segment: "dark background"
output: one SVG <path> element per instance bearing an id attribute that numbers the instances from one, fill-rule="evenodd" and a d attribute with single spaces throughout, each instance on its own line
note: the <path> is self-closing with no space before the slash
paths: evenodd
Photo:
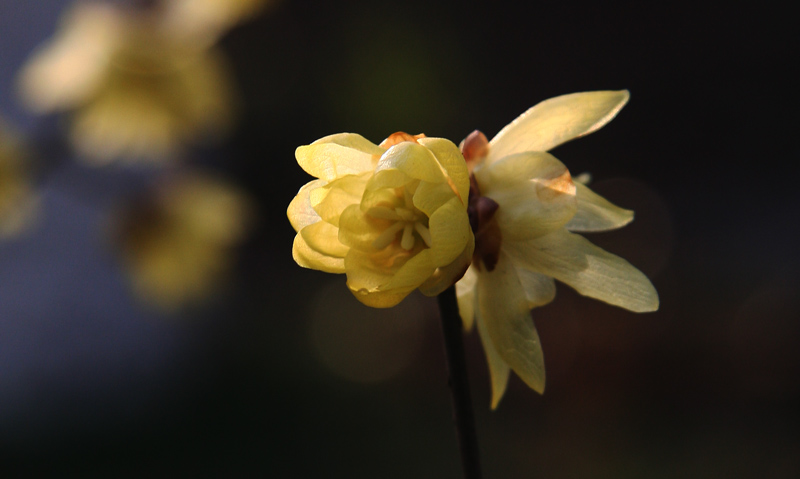
<path id="1" fill-rule="evenodd" d="M 547 359 L 547 392 L 540 397 L 514 377 L 497 411 L 489 411 L 489 382 L 483 353 L 475 332 L 465 337 L 485 478 L 660 477 L 792 478 L 800 476 L 800 325 L 797 164 L 797 35 L 789 14 L 762 3 L 742 10 L 699 2 L 648 3 L 284 1 L 222 39 L 244 100 L 240 125 L 225 146 L 197 154 L 198 162 L 218 169 L 245 186 L 260 204 L 260 225 L 239 256 L 238 272 L 219 301 L 175 315 L 163 314 L 135 301 L 100 230 L 122 192 L 136 189 L 138 176 L 122 168 L 88 169 L 73 162 L 58 138 L 58 120 L 26 115 L 12 97 L 15 72 L 34 48 L 53 33 L 63 1 L 24 2 L 0 0 L 0 112 L 31 138 L 34 149 L 57 163 L 41 181 L 44 217 L 33 232 L 0 245 L 0 474 L 4 477 L 188 477 L 229 474 L 235 477 L 457 478 L 460 472 L 434 300 L 414 295 L 392 311 L 374 311 L 360 305 L 347 293 L 343 278 L 298 268 L 290 257 L 293 232 L 284 214 L 288 203 L 308 177 L 294 162 L 294 148 L 334 132 L 355 131 L 376 142 L 399 130 L 459 140 L 478 127 L 490 137 L 529 106 L 549 97 L 578 91 L 628 88 L 632 99 L 619 117 L 599 132 L 554 150 L 573 173 L 592 172 L 594 190 L 637 213 L 635 222 L 620 231 L 589 236 L 593 242 L 631 261 L 652 279 L 662 299 L 658 313 L 638 315 L 584 298 L 560 284 L 556 301 L 533 312 Z"/>

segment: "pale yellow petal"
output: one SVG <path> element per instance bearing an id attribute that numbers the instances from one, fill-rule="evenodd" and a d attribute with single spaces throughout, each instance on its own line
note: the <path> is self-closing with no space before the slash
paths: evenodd
<path id="1" fill-rule="evenodd" d="M 430 217 L 429 226 L 432 242 L 431 248 L 432 260 L 437 265 L 445 265 L 450 263 L 460 256 L 467 245 L 472 234 L 466 209 L 458 198 L 454 197 L 441 207 Z"/>
<path id="2" fill-rule="evenodd" d="M 490 335 L 485 326 L 485 320 L 478 315 L 476 319 L 477 327 L 487 360 L 490 375 L 492 395 L 491 400 L 491 409 L 496 409 L 506 390 L 510 374 L 511 368 L 500 355 L 496 349 Z M 474 309 L 479 312 L 479 307 Z"/>
<path id="3" fill-rule="evenodd" d="M 507 157 L 475 172 L 475 176 L 483 194 L 497 202 L 499 207 L 495 215 L 504 239 L 529 239 L 544 235 L 562 227 L 571 219 L 577 209 L 576 188 L 566 167 L 552 155 L 544 152 L 528 152 Z"/>
<path id="4" fill-rule="evenodd" d="M 300 234 L 309 247 L 323 255 L 338 258 L 344 258 L 350 248 L 341 243 L 338 238 L 340 229 L 324 221 L 320 221 L 307 226 L 300 230 Z"/>
<path id="5" fill-rule="evenodd" d="M 312 145 L 318 145 L 328 143 L 335 144 L 370 155 L 380 156 L 387 150 L 371 142 L 360 135 L 352 133 L 340 133 L 327 136 L 319 139 L 313 142 Z"/>
<path id="6" fill-rule="evenodd" d="M 356 249 L 366 252 L 375 252 L 377 248 L 372 244 L 378 239 L 381 234 L 395 223 L 388 220 L 376 219 L 367 215 L 358 205 L 351 205 L 345 209 L 339 219 L 339 241 L 343 244 Z"/>
<path id="7" fill-rule="evenodd" d="M 422 293 L 428 296 L 435 296 L 441 293 L 462 278 L 469 266 L 471 261 L 475 246 L 474 237 L 470 234 L 468 243 L 461 255 L 448 265 L 437 268 L 433 275 L 418 288 Z M 471 320 L 469 326 L 471 328 Z"/>
<path id="8" fill-rule="evenodd" d="M 345 264 L 347 276 L 347 285 L 356 298 L 364 304 L 371 307 L 388 308 L 396 305 L 410 293 L 417 286 L 407 286 L 403 288 L 384 289 L 385 285 L 391 281 L 394 274 L 399 268 L 392 268 L 393 262 L 401 263 L 407 259 L 407 255 L 400 257 L 394 257 L 394 253 L 390 249 L 377 253 L 366 253 L 352 248 L 345 258 Z"/>
<path id="9" fill-rule="evenodd" d="M 508 155 L 528 151 L 547 151 L 563 143 L 596 131 L 614 118 L 630 98 L 627 90 L 620 91 L 601 91 L 577 93 L 560 96 L 543 101 L 531 108 L 501 130 L 490 142 L 489 154 L 486 160 L 489 164 Z"/>
<path id="10" fill-rule="evenodd" d="M 441 165 L 445 170 L 450 181 L 455 188 L 458 195 L 465 204 L 468 200 L 469 186 L 469 172 L 463 156 L 457 146 L 450 141 L 442 138 L 421 138 L 416 140 L 422 145 L 431 150 Z"/>
<path id="11" fill-rule="evenodd" d="M 427 148 L 419 144 L 410 142 L 402 142 L 390 148 L 379 160 L 375 170 L 376 176 L 387 170 L 398 170 L 406 174 L 408 177 L 425 181 L 436 183 L 446 183 L 447 179 L 446 174 L 444 169 L 432 152 Z"/>
<path id="12" fill-rule="evenodd" d="M 421 181 L 414 192 L 413 201 L 414 206 L 430 217 L 436 210 L 453 198 L 455 194 L 449 184 L 443 183 L 433 183 Z"/>
<path id="13" fill-rule="evenodd" d="M 298 164 L 308 173 L 317 178 L 323 179 L 329 182 L 346 175 L 356 175 L 374 169 L 373 156 L 368 153 L 334 143 L 314 143 L 314 144 L 298 147 L 295 153 Z"/>
<path id="14" fill-rule="evenodd" d="M 474 266 L 470 266 L 464 275 L 456 284 L 456 292 L 459 310 L 465 330 L 470 331 L 474 323 L 475 315 L 474 301 L 475 299 L 475 288 L 477 283 L 478 275 L 476 268 Z"/>
<path id="15" fill-rule="evenodd" d="M 579 232 L 592 232 L 612 230 L 625 226 L 633 220 L 634 212 L 617 206 L 595 193 L 585 185 L 576 182 L 577 192 L 577 212 L 566 225 L 567 230 Z"/>
<path id="16" fill-rule="evenodd" d="M 382 289 L 398 289 L 411 291 L 417 288 L 431 276 L 436 268 L 431 249 L 425 249 L 410 257 L 397 271 L 388 282 L 382 285 Z"/>
<path id="17" fill-rule="evenodd" d="M 545 305 L 551 302 L 555 297 L 556 291 L 555 282 L 551 277 L 525 269 L 519 265 L 515 264 L 516 270 L 525 293 L 529 308 L 531 309 Z"/>
<path id="18" fill-rule="evenodd" d="M 299 231 L 303 228 L 309 225 L 320 221 L 320 216 L 314 209 L 310 200 L 310 192 L 323 186 L 327 183 L 322 180 L 313 180 L 302 187 L 291 202 L 287 210 L 287 215 L 295 231 Z"/>
<path id="19" fill-rule="evenodd" d="M 330 273 L 345 273 L 345 268 L 344 259 L 324 255 L 311 248 L 305 241 L 300 234 L 297 234 L 294 239 L 292 252 L 294 260 L 302 267 L 314 269 Z"/>
<path id="20" fill-rule="evenodd" d="M 539 393 L 543 393 L 545 382 L 545 375 L 543 355 L 539 338 L 533 323 L 524 290 L 514 267 L 506 254 L 501 250 L 497 265 L 493 271 L 483 271 L 478 275 L 477 290 L 477 313 L 499 355 L 527 385 Z"/>
<path id="21" fill-rule="evenodd" d="M 322 188 L 314 191 L 310 194 L 310 203 L 315 211 L 325 221 L 335 226 L 339 227 L 339 219 L 343 211 L 349 206 L 360 203 L 367 182 L 370 176 L 369 171 L 358 175 L 348 175 L 333 181 Z"/>
<path id="22" fill-rule="evenodd" d="M 530 241 L 511 241 L 503 243 L 503 250 L 509 254 L 515 262 L 526 268 L 552 277 L 571 286 L 581 294 L 636 312 L 657 311 L 659 304 L 658 295 L 648 278 L 624 259 L 603 250 L 579 235 L 562 230 Z"/>

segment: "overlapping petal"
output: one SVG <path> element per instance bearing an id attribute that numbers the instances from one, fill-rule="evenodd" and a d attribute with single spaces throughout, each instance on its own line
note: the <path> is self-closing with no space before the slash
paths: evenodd
<path id="1" fill-rule="evenodd" d="M 468 176 L 466 164 L 455 145 L 446 140 L 399 132 L 378 147 L 356 134 L 332 135 L 295 150 L 298 163 L 309 173 L 320 178 L 301 189 L 286 212 L 298 233 L 293 248 L 295 258 L 300 265 L 332 272 L 346 272 L 348 287 L 361 302 L 374 307 L 392 307 L 417 287 L 425 294 L 438 294 L 458 279 L 467 268 L 474 246 L 464 199 L 468 191 Z"/>

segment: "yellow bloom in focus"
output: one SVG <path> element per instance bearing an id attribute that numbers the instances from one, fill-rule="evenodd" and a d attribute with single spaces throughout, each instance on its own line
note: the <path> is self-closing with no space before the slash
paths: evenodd
<path id="1" fill-rule="evenodd" d="M 32 110 L 41 113 L 71 110 L 70 139 L 83 158 L 95 164 L 107 163 L 119 158 L 162 161 L 177 156 L 185 144 L 196 140 L 221 137 L 231 125 L 233 94 L 224 59 L 218 50 L 188 41 L 167 28 L 158 10 L 126 10 L 106 3 L 78 2 L 64 15 L 60 29 L 54 39 L 40 48 L 22 69 L 18 80 L 23 101 Z"/>
<path id="2" fill-rule="evenodd" d="M 25 154 L 20 143 L 12 130 L 0 118 L 0 239 L 18 235 L 27 229 L 35 217 L 39 202 L 39 197 L 34 191 L 27 163 L 29 159 Z"/>
<path id="3" fill-rule="evenodd" d="M 595 131 L 613 119 L 630 98 L 628 91 L 602 91 L 565 95 L 547 100 L 533 107 L 501 130 L 489 143 L 480 131 L 472 134 L 462 143 L 462 150 L 473 171 L 470 199 L 470 216 L 476 239 L 475 255 L 471 267 L 456 286 L 460 311 L 466 327 L 470 329 L 474 317 L 488 360 L 492 382 L 492 408 L 496 407 L 505 390 L 511 369 L 526 383 L 540 393 L 544 391 L 545 377 L 543 356 L 539 338 L 530 316 L 530 309 L 549 303 L 555 296 L 554 278 L 567 284 L 582 294 L 636 312 L 655 311 L 659 306 L 658 296 L 650 281 L 628 262 L 599 248 L 574 232 L 604 231 L 621 227 L 633 220 L 633 212 L 617 207 L 593 192 L 585 185 L 574 182 L 567 168 L 547 151 L 563 143 Z"/>
<path id="4" fill-rule="evenodd" d="M 438 295 L 464 274 L 472 255 L 474 244 L 467 214 L 469 183 L 467 166 L 458 148 L 449 140 L 395 133 L 378 146 L 355 134 L 344 133 L 323 138 L 310 145 L 299 147 L 296 152 L 297 161 L 304 170 L 318 179 L 303 186 L 289 206 L 287 214 L 297 234 L 293 246 L 293 257 L 300 266 L 333 273 L 346 273 L 348 287 L 361 302 L 371 307 L 392 307 L 417 288 L 429 296 Z"/>
<path id="5" fill-rule="evenodd" d="M 213 176 L 195 173 L 174 178 L 160 185 L 152 194 L 121 209 L 114 225 L 115 239 L 129 273 L 134 290 L 144 300 L 166 310 L 174 310 L 184 304 L 207 298 L 224 280 L 232 262 L 233 248 L 242 242 L 248 230 L 252 214 L 252 206 L 245 194 L 232 185 Z"/>

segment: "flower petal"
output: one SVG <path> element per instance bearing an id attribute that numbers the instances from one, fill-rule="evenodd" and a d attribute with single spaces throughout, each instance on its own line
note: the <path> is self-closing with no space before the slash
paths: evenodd
<path id="1" fill-rule="evenodd" d="M 345 272 L 345 264 L 343 258 L 337 258 L 325 255 L 311 248 L 305 241 L 299 233 L 295 237 L 293 244 L 293 257 L 297 264 L 303 267 L 322 271 L 330 273 L 335 273 L 339 274 Z"/>
<path id="2" fill-rule="evenodd" d="M 339 230 L 340 229 L 324 221 L 320 221 L 302 229 L 299 233 L 310 248 L 324 255 L 339 258 L 344 258 L 350 248 L 342 243 L 338 240 Z"/>
<path id="3" fill-rule="evenodd" d="M 617 206 L 595 193 L 585 185 L 576 182 L 577 194 L 577 212 L 566 225 L 567 230 L 579 232 L 593 232 L 613 230 L 625 226 L 633 220 L 634 212 Z"/>
<path id="4" fill-rule="evenodd" d="M 529 308 L 531 309 L 545 305 L 551 302 L 555 297 L 556 292 L 555 283 L 551 277 L 528 270 L 518 265 L 514 265 L 525 293 Z"/>
<path id="5" fill-rule="evenodd" d="M 411 276 L 418 274 L 426 259 L 422 258 L 401 273 L 401 269 L 413 261 L 416 257 L 408 259 L 409 255 L 402 250 L 395 248 L 388 248 L 377 253 L 368 253 L 355 249 L 351 249 L 345 258 L 345 264 L 347 276 L 347 284 L 357 299 L 367 306 L 385 308 L 395 306 L 420 284 L 425 278 L 420 279 L 417 284 L 409 284 Z M 401 279 L 397 281 L 394 288 L 387 287 L 396 275 L 401 275 Z M 429 271 L 433 271 L 432 266 Z"/>
<path id="6" fill-rule="evenodd" d="M 500 205 L 495 215 L 504 239 L 521 240 L 533 238 L 547 234 L 565 225 L 572 217 L 577 209 L 576 188 L 566 167 L 558 160 L 547 152 L 527 152 L 507 157 L 488 166 L 475 171 L 475 176 L 482 193 Z"/>
<path id="7" fill-rule="evenodd" d="M 363 172 L 370 171 L 374 168 L 373 155 L 369 153 L 335 143 L 321 143 L 315 142 L 314 144 L 297 147 L 295 154 L 298 164 L 308 173 L 313 176 L 329 182 L 346 175 L 356 175 Z"/>
<path id="8" fill-rule="evenodd" d="M 477 289 L 477 313 L 499 355 L 531 388 L 540 393 L 544 391 L 545 377 L 543 355 L 539 338 L 530 315 L 526 296 L 517 273 L 508 256 L 502 250 L 494 270 L 481 272 L 478 276 Z"/>
<path id="9" fill-rule="evenodd" d="M 475 243 L 474 238 L 470 233 L 469 238 L 469 242 L 463 250 L 462 254 L 449 264 L 445 266 L 438 267 L 431 277 L 419 286 L 419 290 L 424 294 L 428 296 L 435 296 L 440 294 L 464 276 L 470 265 L 474 250 Z M 469 325 L 464 327 L 469 330 L 472 324 L 472 320 L 470 319 Z"/>
<path id="10" fill-rule="evenodd" d="M 614 118 L 628 100 L 630 93 L 626 90 L 620 91 L 601 91 L 577 93 L 560 96 L 543 101 L 528 110 L 501 130 L 490 142 L 489 154 L 486 160 L 488 164 L 509 155 L 527 151 L 547 151 L 563 143 L 596 131 Z"/>
<path id="11" fill-rule="evenodd" d="M 455 189 L 458 195 L 465 204 L 468 199 L 469 187 L 469 173 L 463 156 L 456 145 L 450 141 L 442 138 L 419 138 L 418 142 L 432 151 L 434 155 L 445 170 Z"/>
<path id="12" fill-rule="evenodd" d="M 475 289 L 478 278 L 478 272 L 474 266 L 470 266 L 464 275 L 456 284 L 456 291 L 459 309 L 460 314 L 466 331 L 470 331 L 474 323 L 475 315 L 474 301 L 475 295 Z"/>
<path id="13" fill-rule="evenodd" d="M 603 250 L 579 235 L 561 230 L 533 240 L 504 242 L 503 248 L 516 262 L 526 268 L 552 277 L 571 286 L 581 294 L 636 312 L 657 311 L 659 304 L 658 295 L 648 278 L 624 259 Z"/>
<path id="14" fill-rule="evenodd" d="M 314 209 L 324 221 L 338 227 L 341 214 L 348 206 L 355 204 L 359 204 L 363 195 L 365 186 L 370 176 L 369 171 L 358 175 L 348 175 L 335 180 L 328 184 L 314 191 L 310 195 L 310 202 Z"/>
<path id="15" fill-rule="evenodd" d="M 484 319 L 478 315 L 477 321 L 477 327 L 487 360 L 490 374 L 492 394 L 491 405 L 491 409 L 496 409 L 506 390 L 511 369 L 495 348 L 490 335 L 486 328 Z M 476 311 L 480 310 L 476 307 Z"/>
<path id="16" fill-rule="evenodd" d="M 439 265 L 447 265 L 460 256 L 472 235 L 468 217 L 465 207 L 458 198 L 454 197 L 445 204 L 435 211 L 429 220 L 429 228 L 432 242 L 430 250 L 434 264 Z"/>
<path id="17" fill-rule="evenodd" d="M 385 149 L 371 142 L 360 135 L 352 133 L 340 133 L 327 136 L 319 139 L 313 142 L 312 145 L 328 143 L 336 144 L 345 147 L 356 150 L 363 153 L 380 156 L 385 152 Z"/>
<path id="18" fill-rule="evenodd" d="M 447 178 L 444 169 L 431 150 L 419 144 L 410 142 L 402 142 L 390 148 L 379 160 L 375 170 L 376 177 L 388 170 L 398 170 L 405 173 L 408 177 L 435 183 L 447 183 Z"/>
<path id="19" fill-rule="evenodd" d="M 287 210 L 287 215 L 295 231 L 299 231 L 303 228 L 309 225 L 317 222 L 321 219 L 319 215 L 312 206 L 310 199 L 310 192 L 327 184 L 322 180 L 314 180 L 304 185 L 291 202 Z"/>

